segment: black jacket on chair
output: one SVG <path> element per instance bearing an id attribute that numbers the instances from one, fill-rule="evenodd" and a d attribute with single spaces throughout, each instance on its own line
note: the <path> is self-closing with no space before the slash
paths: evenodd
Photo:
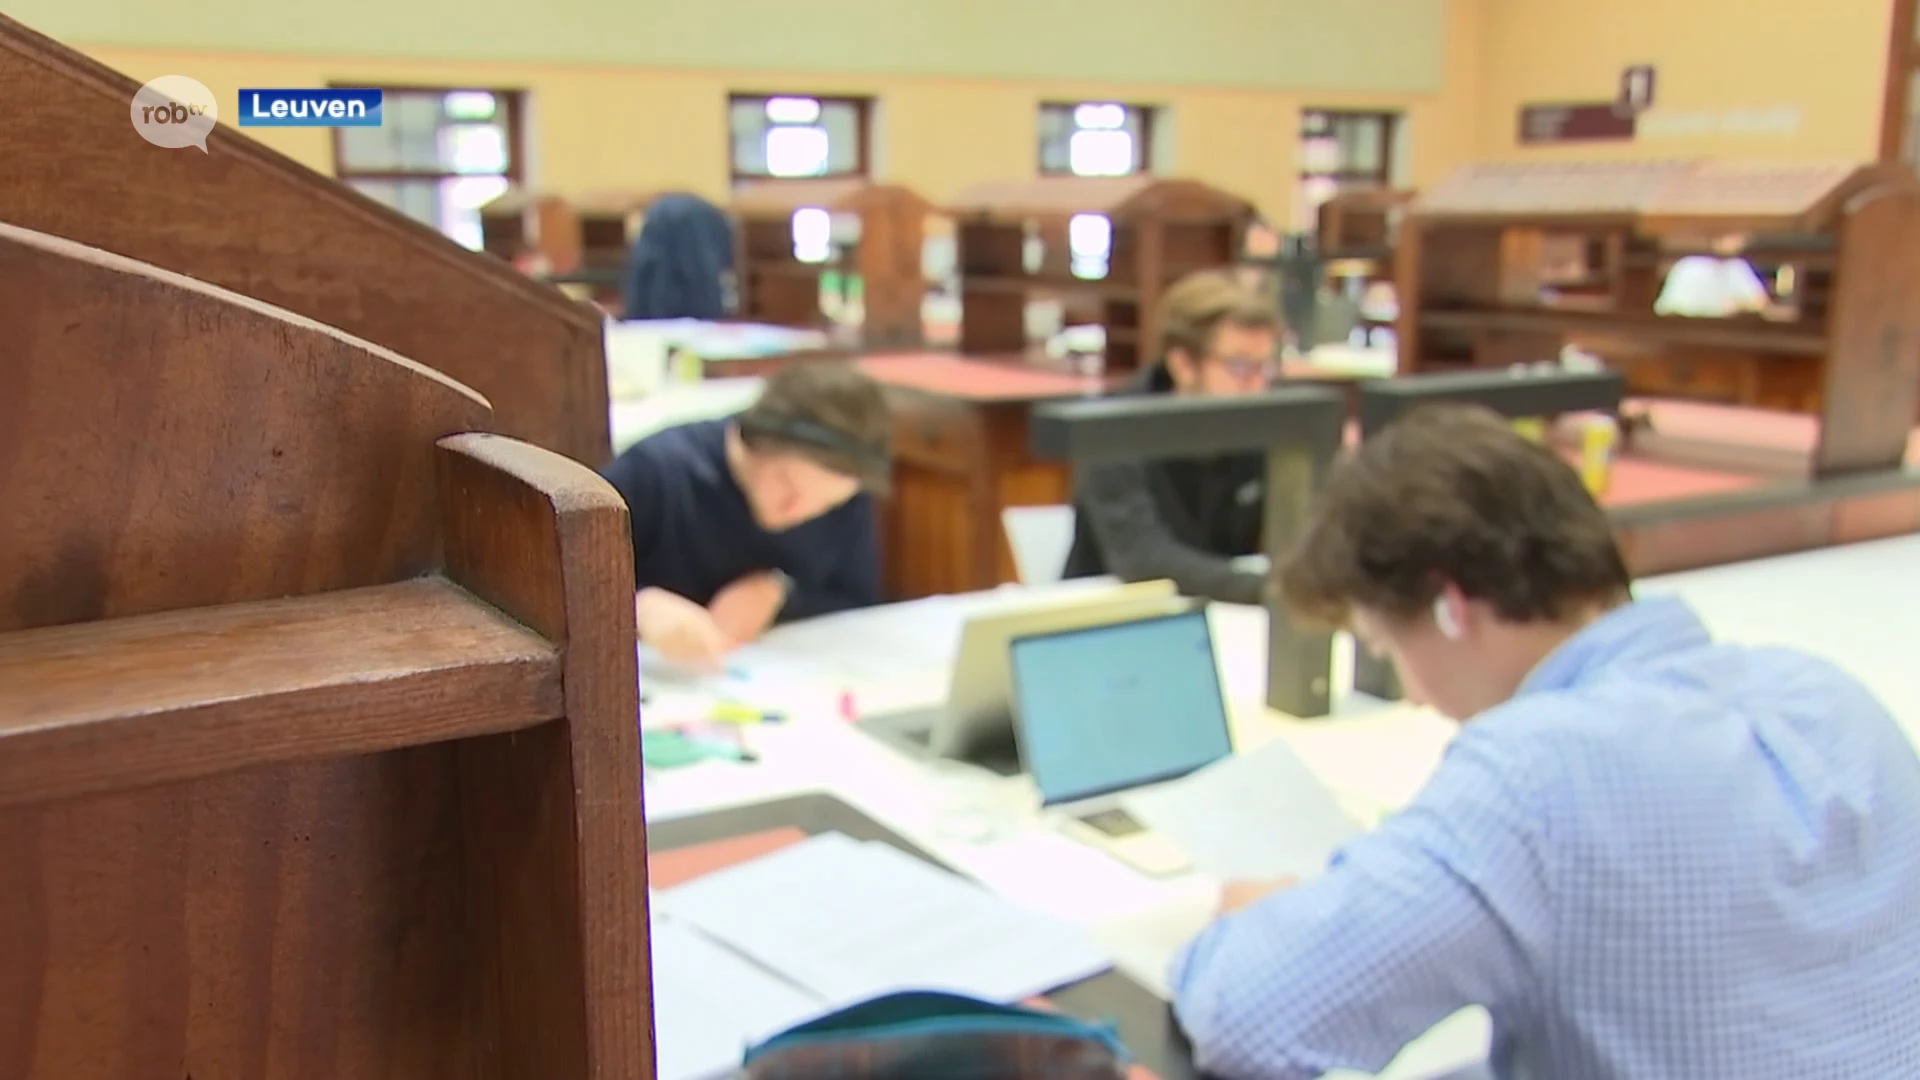
<path id="1" fill-rule="evenodd" d="M 1077 469 L 1074 484 L 1075 534 L 1063 576 L 1071 578 L 1112 574 L 1127 582 L 1171 578 L 1183 595 L 1237 603 L 1261 603 L 1266 575 L 1233 566 L 1233 558 L 1261 552 L 1265 499 L 1265 456 L 1254 452 L 1206 458 L 1096 464 Z M 1172 380 L 1162 365 L 1155 365 L 1118 393 L 1151 394 L 1172 392 Z"/>
<path id="2" fill-rule="evenodd" d="M 722 210 L 696 195 L 671 194 L 658 197 L 647 209 L 643 226 L 629 253 L 622 286 L 622 318 L 630 320 L 690 319 L 717 320 L 731 314 L 730 283 L 734 269 L 734 241 L 732 224 Z"/>

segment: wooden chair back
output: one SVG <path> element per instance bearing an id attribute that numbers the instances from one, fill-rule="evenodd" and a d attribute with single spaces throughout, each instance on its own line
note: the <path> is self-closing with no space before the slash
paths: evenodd
<path id="1" fill-rule="evenodd" d="M 0 1077 L 28 1080 L 319 1080 L 623 1080 L 651 1075 L 647 923 L 627 509 L 592 471 L 557 454 L 486 432 L 488 405 L 470 389 L 372 344 L 267 304 L 67 240 L 0 224 L 0 324 L 9 327 L 0 381 L 0 833 Z"/>

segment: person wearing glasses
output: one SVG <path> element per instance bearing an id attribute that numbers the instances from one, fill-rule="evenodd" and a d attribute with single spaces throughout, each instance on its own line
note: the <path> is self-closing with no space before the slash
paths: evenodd
<path id="1" fill-rule="evenodd" d="M 1063 576 L 1071 578 L 1111 574 L 1129 582 L 1170 578 L 1183 595 L 1253 605 L 1261 602 L 1267 577 L 1260 562 L 1265 496 L 1265 457 L 1257 452 L 1203 458 L 1098 464 L 1077 469 L 1074 494 L 1077 526 Z M 1246 395 L 1270 388 L 1283 326 L 1272 304 L 1226 271 L 1202 271 L 1181 279 L 1162 297 L 1157 361 L 1117 393 L 1150 394 Z"/>

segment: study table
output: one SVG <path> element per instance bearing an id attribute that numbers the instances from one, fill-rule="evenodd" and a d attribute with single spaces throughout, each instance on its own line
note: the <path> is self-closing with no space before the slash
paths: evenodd
<path id="1" fill-rule="evenodd" d="M 963 619 L 975 612 L 1053 591 L 1100 587 L 1084 581 L 919 600 L 780 628 L 739 654 L 745 695 L 778 695 L 792 719 L 746 730 L 756 763 L 711 762 L 648 773 L 646 795 L 649 822 L 661 826 L 704 813 L 817 792 L 829 792 L 998 894 L 1083 924 L 1129 977 L 1165 996 L 1167 962 L 1180 944 L 1207 922 L 1217 897 L 1217 883 L 1197 874 L 1153 880 L 1042 825 L 1031 783 L 956 763 L 913 761 L 840 718 L 842 694 L 859 710 L 876 711 L 930 704 L 941 696 Z M 1642 594 L 1679 593 L 1693 602 L 1715 633 L 1734 640 L 1797 646 L 1830 658 L 1863 679 L 1920 740 L 1920 688 L 1903 664 L 1901 643 L 1920 639 L 1920 536 L 1901 538 L 1647 580 Z M 1358 818 L 1373 822 L 1412 799 L 1445 750 L 1454 726 L 1429 711 L 1348 693 L 1337 697 L 1335 717 L 1303 722 L 1264 709 L 1265 615 L 1260 609 L 1213 604 L 1210 614 L 1237 744 L 1243 750 L 1284 738 Z M 1408 1046 L 1380 1077 L 1423 1078 L 1449 1074 L 1484 1057 L 1489 1029 L 1484 1013 L 1467 1009 Z M 699 690 L 680 690 L 643 665 L 644 722 L 649 728 L 695 719 L 704 708 Z M 1334 687 L 1351 686 L 1351 642 L 1335 650 Z"/>

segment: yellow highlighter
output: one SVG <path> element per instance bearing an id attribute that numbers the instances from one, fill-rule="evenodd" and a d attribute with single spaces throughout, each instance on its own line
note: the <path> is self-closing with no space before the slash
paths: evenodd
<path id="1" fill-rule="evenodd" d="M 722 702 L 715 705 L 708 716 L 710 720 L 717 723 L 740 724 L 777 723 L 785 719 L 782 714 L 738 703 Z"/>
<path id="2" fill-rule="evenodd" d="M 1583 481 L 1590 493 L 1596 497 L 1603 495 L 1608 488 L 1619 441 L 1619 427 L 1613 416 L 1599 415 L 1588 419 L 1582 426 L 1580 470 Z"/>
<path id="3" fill-rule="evenodd" d="M 1546 425 L 1543 419 L 1536 417 L 1532 418 L 1519 418 L 1511 421 L 1512 428 L 1524 437 L 1537 443 L 1544 442 L 1546 438 Z"/>

